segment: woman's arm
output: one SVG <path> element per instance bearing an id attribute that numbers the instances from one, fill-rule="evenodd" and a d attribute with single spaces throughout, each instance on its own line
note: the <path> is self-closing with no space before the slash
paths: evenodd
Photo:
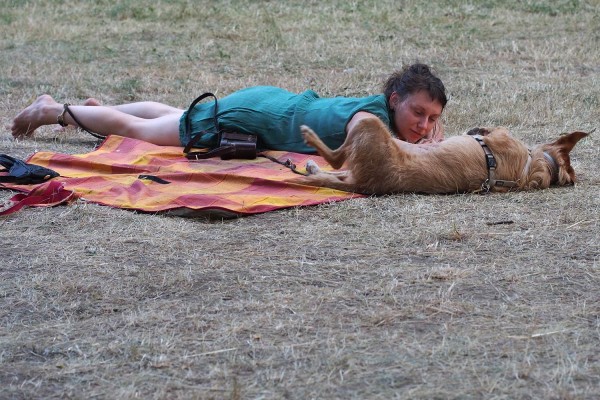
<path id="1" fill-rule="evenodd" d="M 355 114 L 354 115 L 347 124 L 346 127 L 346 134 L 350 133 L 355 126 L 357 125 L 360 120 L 367 118 L 378 118 L 376 115 L 368 112 L 362 111 L 360 111 Z"/>

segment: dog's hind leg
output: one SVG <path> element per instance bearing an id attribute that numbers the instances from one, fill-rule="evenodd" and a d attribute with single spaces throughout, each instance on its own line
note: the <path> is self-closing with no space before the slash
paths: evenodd
<path id="1" fill-rule="evenodd" d="M 326 187 L 349 192 L 355 192 L 356 190 L 353 177 L 349 171 L 327 172 L 318 169 L 309 175 L 296 178 L 292 181 L 299 183 L 319 187 Z M 307 171 L 308 169 L 308 162 L 307 164 Z"/>
<path id="2" fill-rule="evenodd" d="M 348 153 L 347 164 L 355 185 L 355 191 L 372 194 L 383 194 L 395 192 L 401 185 L 401 175 L 397 171 L 402 168 L 408 156 L 407 148 L 414 145 L 404 143 L 405 148 L 400 147 L 395 139 L 391 135 L 386 125 L 377 118 L 364 118 L 352 130 L 353 138 Z"/>
<path id="3" fill-rule="evenodd" d="M 347 158 L 346 151 L 348 146 L 347 141 L 335 150 L 330 149 L 318 136 L 311 128 L 305 125 L 301 125 L 301 133 L 306 144 L 316 149 L 318 154 L 324 158 L 333 168 L 337 169 L 341 168 Z"/>
<path id="4" fill-rule="evenodd" d="M 322 171 L 321 169 L 314 160 L 310 159 L 309 159 L 306 164 L 305 168 L 308 175 L 324 174 L 333 175 L 347 175 L 347 171 L 346 170 L 338 171 Z"/>
<path id="5" fill-rule="evenodd" d="M 321 170 L 319 166 L 311 159 L 309 159 L 306 164 L 306 170 L 309 175 L 313 175 L 317 174 L 322 171 Z"/>

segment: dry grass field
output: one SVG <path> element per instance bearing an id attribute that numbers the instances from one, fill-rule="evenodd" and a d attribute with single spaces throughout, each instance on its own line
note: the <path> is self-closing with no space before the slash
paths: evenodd
<path id="1" fill-rule="evenodd" d="M 600 397 L 600 131 L 580 142 L 571 155 L 580 181 L 576 186 L 535 192 L 488 195 L 425 196 L 412 194 L 366 198 L 223 221 L 142 214 L 80 202 L 48 209 L 28 209 L 0 220 L 0 398 L 5 399 L 394 399 L 596 399 Z M 108 104 L 151 99 L 184 108 L 199 94 L 210 89 L 220 96 L 250 85 L 269 84 L 300 92 L 311 87 L 322 96 L 374 94 L 391 71 L 416 60 L 432 64 L 444 81 L 451 97 L 444 118 L 449 136 L 479 125 L 504 125 L 529 144 L 551 141 L 566 131 L 595 129 L 600 123 L 600 6 L 597 0 L 439 0 L 291 1 L 93 0 L 81 1 L 3 0 L 0 9 L 0 152 L 24 158 L 38 150 L 83 153 L 93 149 L 96 139 L 74 130 L 62 134 L 43 127 L 32 140 L 14 140 L 10 134 L 11 119 L 38 95 L 46 92 L 62 102 L 79 103 L 91 95 Z M 0 190 L 0 203 L 16 193 Z"/>

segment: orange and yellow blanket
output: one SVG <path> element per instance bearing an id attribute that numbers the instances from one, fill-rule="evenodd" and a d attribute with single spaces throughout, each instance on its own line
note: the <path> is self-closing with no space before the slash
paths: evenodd
<path id="1" fill-rule="evenodd" d="M 143 141 L 112 135 L 105 140 L 100 147 L 88 154 L 72 155 L 49 152 L 37 152 L 26 162 L 47 167 L 62 175 L 40 185 L 26 185 L 4 184 L 2 187 L 24 192 L 11 198 L 13 211 L 24 206 L 51 206 L 79 198 L 91 202 L 119 208 L 149 212 L 169 212 L 179 215 L 214 215 L 226 217 L 247 215 L 266 212 L 289 207 L 306 206 L 348 199 L 362 196 L 332 189 L 307 186 L 290 182 L 297 176 L 288 168 L 263 157 L 252 160 L 223 160 L 219 158 L 191 161 L 185 158 L 180 147 L 157 146 Z M 317 156 L 269 150 L 268 155 L 282 161 L 290 160 L 300 167 L 310 158 L 323 168 L 330 169 L 323 159 Z"/>

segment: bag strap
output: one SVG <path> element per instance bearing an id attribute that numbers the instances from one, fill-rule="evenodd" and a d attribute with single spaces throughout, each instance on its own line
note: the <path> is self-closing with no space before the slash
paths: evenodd
<path id="1" fill-rule="evenodd" d="M 190 151 L 200 140 L 204 135 L 212 132 L 207 130 L 201 131 L 198 135 L 193 138 L 191 136 L 192 131 L 191 122 L 191 118 L 190 116 L 196 104 L 208 97 L 214 98 L 214 109 L 213 122 L 215 129 L 214 133 L 219 133 L 219 126 L 217 117 L 218 109 L 218 102 L 216 96 L 212 93 L 206 92 L 196 98 L 190 105 L 187 111 L 184 123 L 184 137 L 187 141 L 183 151 L 186 156 L 190 155 L 194 158 L 209 158 L 207 157 L 199 157 L 203 154 L 208 154 L 199 152 L 190 153 Z M 214 154 L 208 157 L 211 157 L 220 154 Z"/>
<path id="2" fill-rule="evenodd" d="M 235 146 L 231 145 L 226 146 L 222 146 L 211 150 L 206 152 L 186 152 L 184 149 L 184 153 L 186 153 L 186 158 L 191 160 L 195 160 L 206 159 L 214 157 L 222 157 L 235 152 L 236 150 Z"/>
<path id="3" fill-rule="evenodd" d="M 276 158 L 261 152 L 257 156 L 266 158 L 271 161 L 278 164 L 290 169 L 292 172 L 301 175 L 306 176 L 310 175 L 308 173 L 299 171 L 296 166 L 290 158 L 286 159 L 286 161 L 281 161 Z"/>
<path id="4" fill-rule="evenodd" d="M 30 206 L 43 207 L 48 207 L 70 202 L 75 200 L 79 197 L 75 192 L 64 188 L 64 183 L 56 181 L 49 181 L 38 186 L 37 186 L 27 193 L 20 193 L 9 199 L 10 203 L 8 208 L 6 208 L 0 212 L 0 216 L 11 214 L 18 211 L 24 207 Z"/>

